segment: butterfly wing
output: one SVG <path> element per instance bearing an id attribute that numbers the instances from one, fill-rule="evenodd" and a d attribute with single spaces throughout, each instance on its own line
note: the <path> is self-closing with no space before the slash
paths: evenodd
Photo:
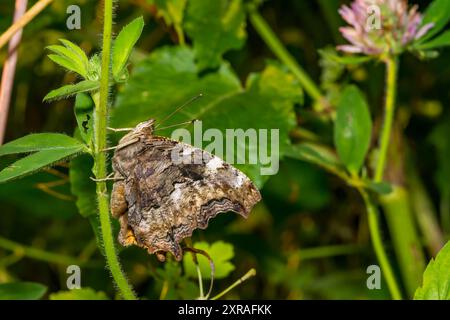
<path id="1" fill-rule="evenodd" d="M 127 219 L 128 229 L 132 229 L 138 245 L 147 248 L 150 253 L 171 252 L 178 261 L 182 258 L 182 251 L 179 242 L 186 238 L 191 236 L 193 231 L 198 228 L 203 229 L 207 228 L 209 220 L 221 212 L 233 211 L 246 218 L 255 204 L 261 199 L 260 193 L 247 176 L 221 159 L 202 150 L 189 145 L 161 137 L 152 137 L 126 150 L 128 160 L 122 163 L 125 157 L 120 157 L 120 153 L 114 157 L 114 166 L 125 178 L 125 195 L 128 205 Z"/>

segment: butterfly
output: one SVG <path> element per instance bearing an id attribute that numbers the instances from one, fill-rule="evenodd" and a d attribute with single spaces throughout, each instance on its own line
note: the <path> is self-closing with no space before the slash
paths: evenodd
<path id="1" fill-rule="evenodd" d="M 136 245 L 146 249 L 151 254 L 155 254 L 160 261 L 164 261 L 167 252 L 171 253 L 178 262 L 182 259 L 184 253 L 179 243 L 184 239 L 190 237 L 195 229 L 207 229 L 209 220 L 224 212 L 231 211 L 247 218 L 254 205 L 261 200 L 260 192 L 246 175 L 218 157 L 190 145 L 163 137 L 154 135 L 154 120 L 149 120 L 139 124 L 121 139 L 112 159 L 114 181 L 111 199 L 111 214 L 120 221 L 119 242 L 125 246 Z M 175 160 L 174 155 L 181 156 L 183 161 Z"/>

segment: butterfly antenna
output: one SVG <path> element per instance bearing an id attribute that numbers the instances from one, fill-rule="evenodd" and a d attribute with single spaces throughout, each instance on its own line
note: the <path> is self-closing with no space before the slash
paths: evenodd
<path id="1" fill-rule="evenodd" d="M 197 121 L 199 120 L 195 119 L 193 120 L 192 120 L 184 122 L 177 124 L 172 125 L 160 128 L 155 129 L 154 131 L 164 130 L 167 129 L 175 127 L 182 126 L 189 124 L 192 124 L 196 122 Z"/>
<path id="2" fill-rule="evenodd" d="M 171 113 L 157 124 L 155 127 L 155 129 L 157 128 L 166 121 L 168 120 L 174 115 L 185 107 L 189 105 L 200 98 L 203 97 L 203 94 L 200 94 L 192 98 L 182 105 L 180 106 Z"/>

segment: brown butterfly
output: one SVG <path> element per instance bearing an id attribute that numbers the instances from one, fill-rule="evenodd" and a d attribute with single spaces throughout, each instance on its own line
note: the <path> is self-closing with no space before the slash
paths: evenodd
<path id="1" fill-rule="evenodd" d="M 207 228 L 209 220 L 221 212 L 233 211 L 246 218 L 255 204 L 261 200 L 261 195 L 250 179 L 241 172 L 218 157 L 187 144 L 154 135 L 154 119 L 140 124 L 121 139 L 113 157 L 114 182 L 111 203 L 112 215 L 120 220 L 121 228 L 119 235 L 119 241 L 123 246 L 136 245 L 146 249 L 151 254 L 155 253 L 160 261 L 165 261 L 165 252 L 171 252 L 178 262 L 182 259 L 183 253 L 179 243 L 184 239 L 191 236 L 194 230 Z M 174 154 L 180 155 L 193 161 L 174 161 Z"/>

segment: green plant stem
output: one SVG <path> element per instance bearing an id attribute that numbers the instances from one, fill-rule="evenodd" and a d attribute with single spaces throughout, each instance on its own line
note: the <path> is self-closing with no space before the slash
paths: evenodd
<path id="1" fill-rule="evenodd" d="M 257 32 L 273 52 L 291 71 L 298 79 L 304 89 L 317 103 L 323 107 L 325 99 L 317 85 L 313 81 L 305 71 L 292 56 L 277 37 L 268 24 L 258 12 L 256 9 L 250 8 L 249 13 L 250 21 Z"/>
<path id="2" fill-rule="evenodd" d="M 407 292 L 409 297 L 413 296 L 415 289 L 419 286 L 424 268 L 425 262 L 419 237 L 417 232 L 408 192 L 400 186 L 394 186 L 393 191 L 388 195 L 379 197 L 379 199 L 384 211 L 398 262 L 401 270 L 401 274 Z M 399 144 L 398 139 L 401 133 L 394 136 L 392 133 L 394 123 L 397 88 L 398 66 L 399 64 L 397 56 L 387 56 L 384 60 L 386 67 L 386 93 L 383 124 L 379 142 L 379 148 L 374 177 L 374 182 L 381 182 L 384 178 L 389 147 L 393 145 L 392 150 L 397 149 L 395 143 Z M 398 153 L 392 153 L 392 161 L 393 166 L 391 172 L 401 176 L 403 170 L 398 168 L 398 163 L 403 163 L 403 155 Z"/>
<path id="3" fill-rule="evenodd" d="M 441 223 L 446 237 L 450 239 L 450 194 L 446 193 L 443 194 L 440 206 Z"/>
<path id="4" fill-rule="evenodd" d="M 223 291 L 212 298 L 210 299 L 212 300 L 216 300 L 218 299 L 230 291 L 234 288 L 250 278 L 256 275 L 256 270 L 252 268 L 242 277 L 235 282 L 230 286 Z"/>
<path id="5" fill-rule="evenodd" d="M 388 286 L 391 295 L 394 300 L 401 300 L 402 298 L 400 289 L 398 285 L 393 271 L 383 245 L 382 238 L 380 230 L 379 221 L 379 215 L 378 210 L 376 206 L 370 197 L 365 190 L 359 189 L 360 193 L 364 200 L 366 206 L 368 217 L 368 224 L 373 246 L 384 277 Z"/>
<path id="6" fill-rule="evenodd" d="M 196 266 L 196 267 L 198 278 L 199 287 L 200 297 L 198 298 L 203 299 L 204 299 L 204 295 L 203 284 L 201 272 L 200 267 L 197 263 Z"/>
<path id="7" fill-rule="evenodd" d="M 379 145 L 379 149 L 374 178 L 374 182 L 381 182 L 383 179 L 386 164 L 387 154 L 391 136 L 393 121 L 394 123 L 395 108 L 397 89 L 398 60 L 396 57 L 395 57 L 388 57 L 386 60 L 386 94 L 383 125 Z"/>
<path id="8" fill-rule="evenodd" d="M 107 146 L 107 130 L 108 108 L 109 85 L 111 52 L 113 0 L 104 0 L 104 19 L 102 61 L 100 93 L 92 96 L 95 103 L 94 124 L 94 160 L 95 162 L 93 170 L 97 179 L 102 179 L 107 176 L 106 155 L 105 150 Z M 135 295 L 126 278 L 121 268 L 115 247 L 110 218 L 109 211 L 109 202 L 106 182 L 99 180 L 96 184 L 96 190 L 100 221 L 101 232 L 106 259 L 113 278 L 123 298 L 128 299 L 136 299 Z"/>
<path id="9" fill-rule="evenodd" d="M 70 256 L 48 252 L 44 250 L 31 247 L 27 246 L 21 244 L 2 237 L 0 237 L 0 248 L 16 253 L 17 255 L 24 256 L 38 260 L 46 262 L 58 264 L 67 266 L 70 265 L 75 264 L 88 267 L 95 266 L 99 266 L 99 263 L 90 262 Z"/>
<path id="10" fill-rule="evenodd" d="M 400 186 L 394 186 L 392 192 L 387 195 L 380 196 L 380 199 L 389 230 L 396 255 L 404 285 L 409 297 L 413 297 L 415 290 L 420 286 L 422 279 L 422 275 L 425 269 L 425 260 L 422 248 L 422 244 L 418 235 L 413 213 L 411 208 L 409 192 Z"/>
<path id="11" fill-rule="evenodd" d="M 348 255 L 360 253 L 363 251 L 364 247 L 359 245 L 334 245 L 330 246 L 327 246 L 311 248 L 299 249 L 296 253 L 301 260 L 309 260 L 339 256 L 344 255 Z"/>
<path id="12" fill-rule="evenodd" d="M 428 193 L 420 177 L 412 166 L 408 171 L 408 182 L 411 204 L 414 209 L 414 213 L 421 231 L 424 236 L 426 245 L 430 256 L 436 256 L 445 243 L 444 236 L 439 224 L 436 211 Z"/>

